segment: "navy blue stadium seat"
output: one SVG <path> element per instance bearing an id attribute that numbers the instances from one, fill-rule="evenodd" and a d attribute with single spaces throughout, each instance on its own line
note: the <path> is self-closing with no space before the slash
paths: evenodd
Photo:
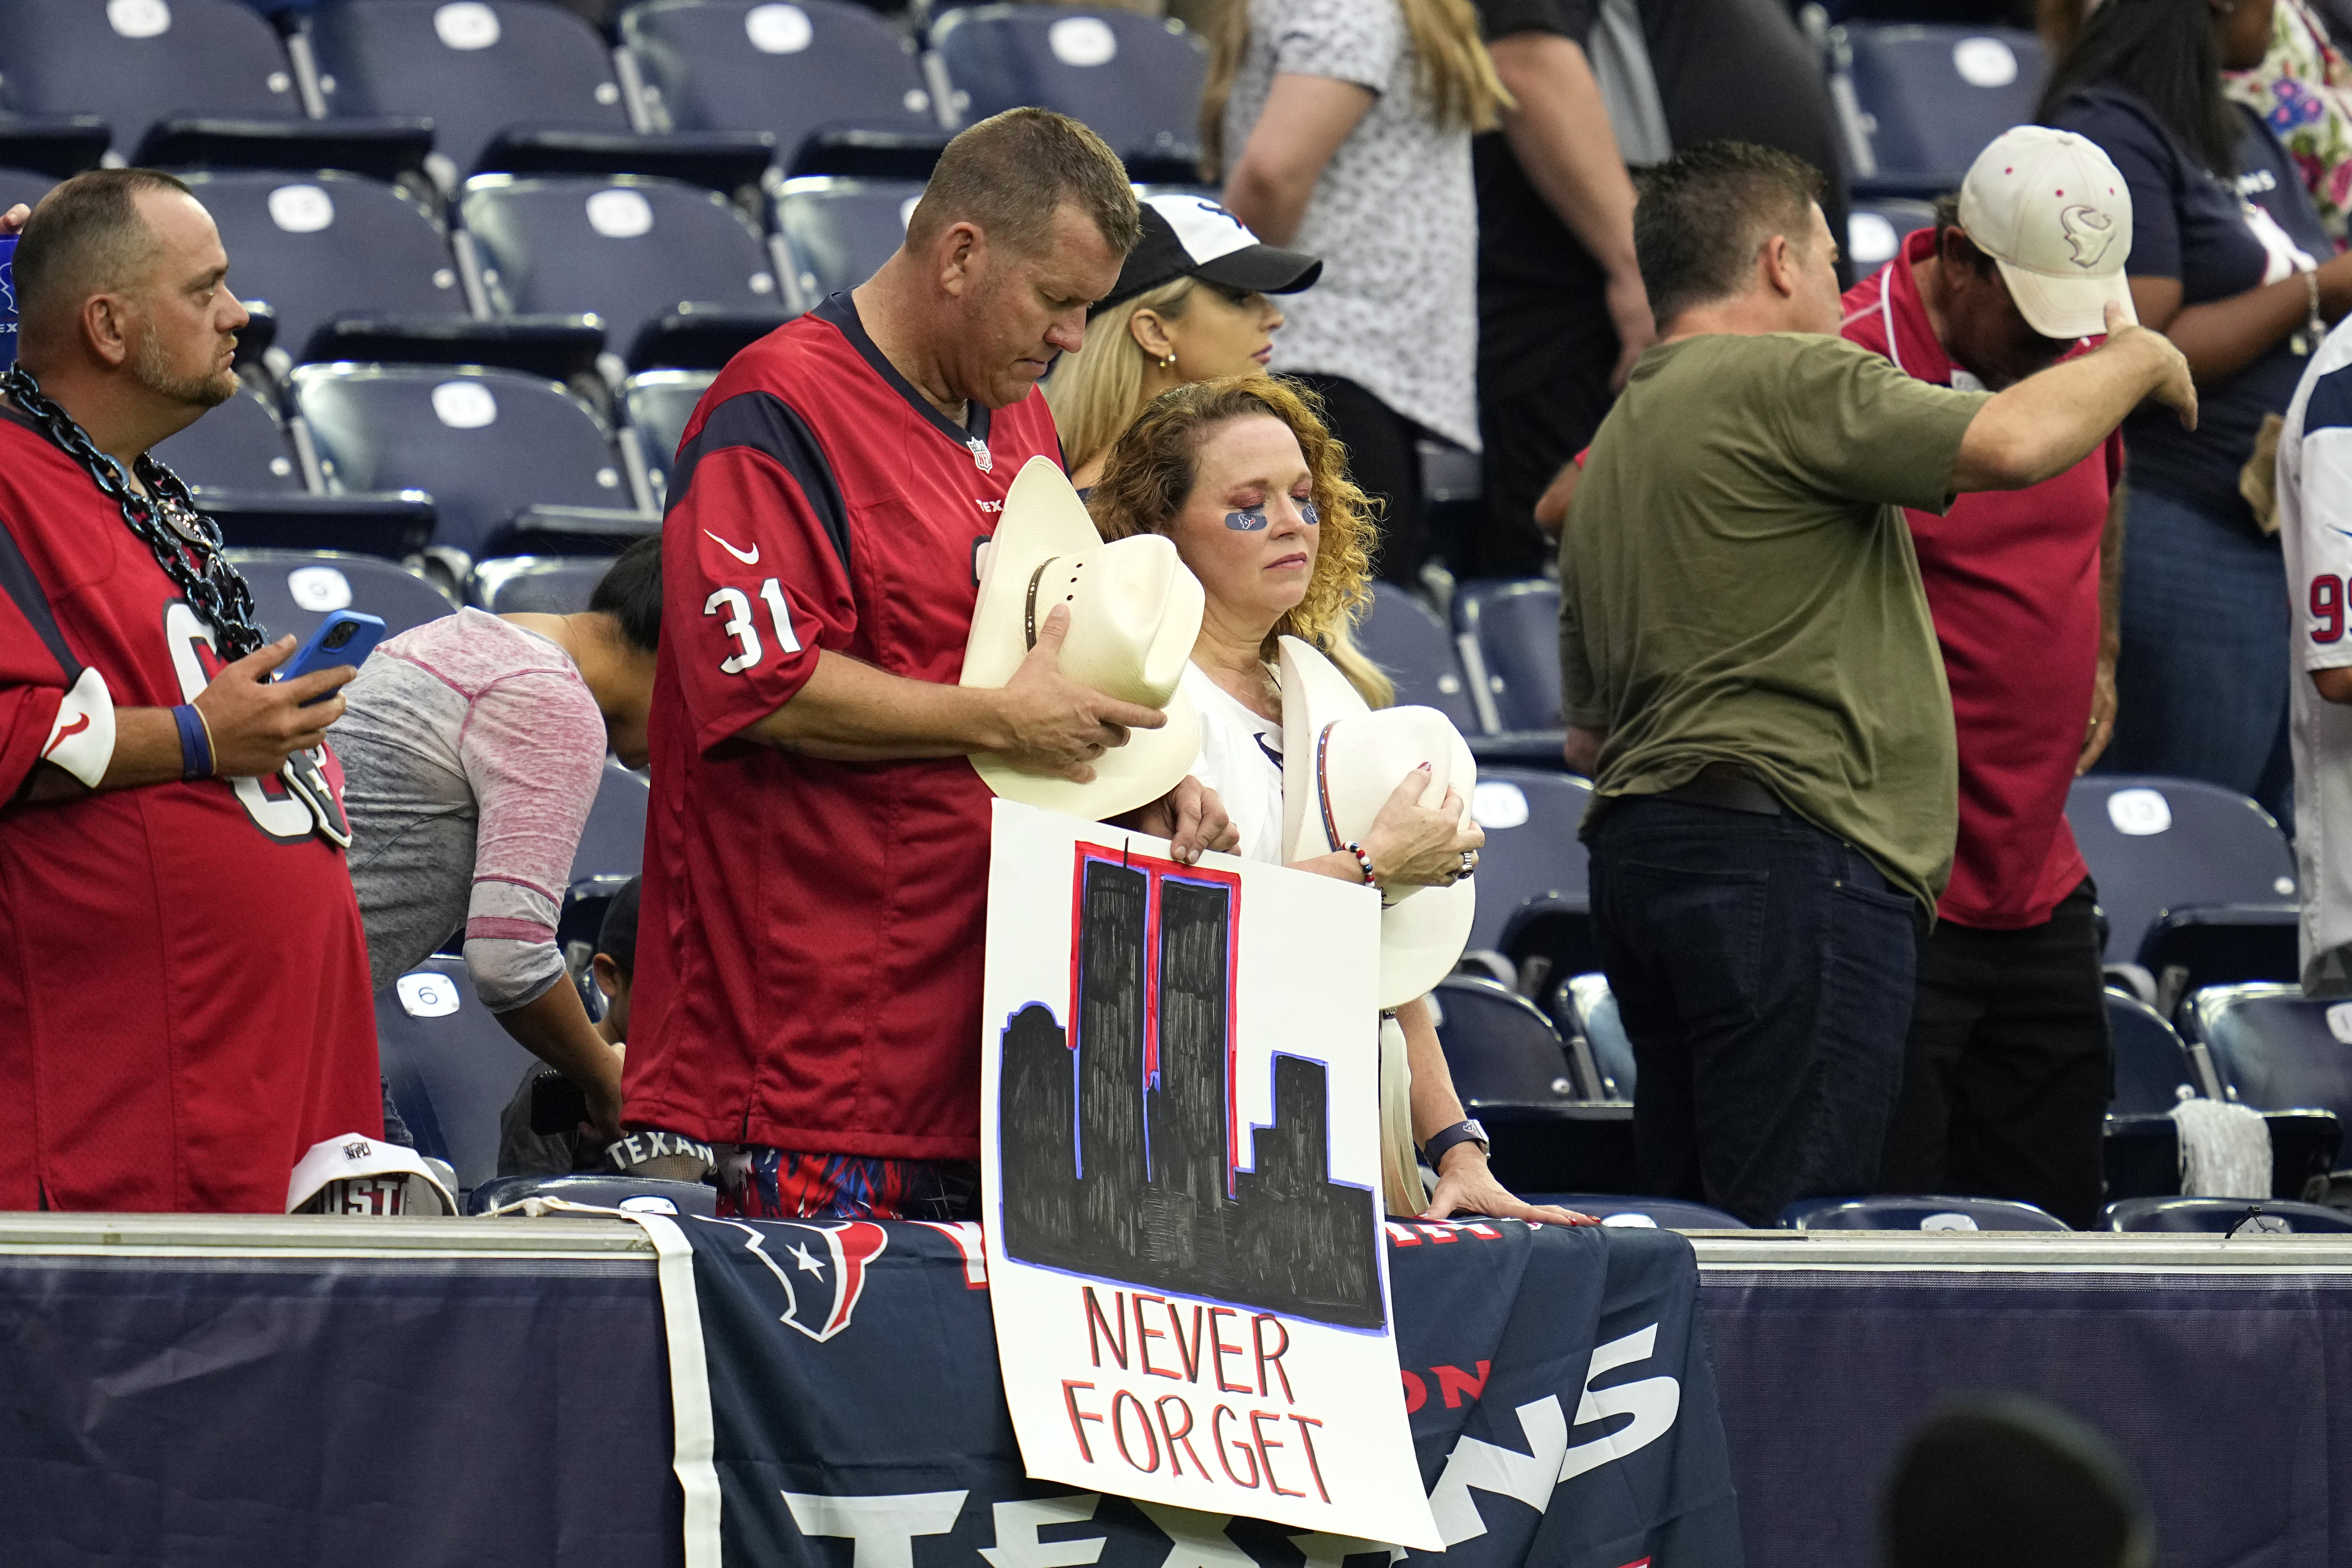
<path id="1" fill-rule="evenodd" d="M 331 612 L 347 608 L 375 616 L 386 622 L 388 635 L 394 635 L 452 613 L 456 607 L 423 575 L 397 563 L 373 556 L 320 551 L 235 550 L 228 552 L 253 593 L 256 622 L 274 638 L 290 632 L 305 637 Z"/>
<path id="2" fill-rule="evenodd" d="M 1848 1199 L 1821 1198 L 1800 1200 L 1784 1210 L 1780 1222 L 1785 1227 L 1802 1230 L 2021 1231 L 2067 1231 L 2070 1227 L 2040 1208 L 2028 1204 L 1989 1198 L 1934 1196 L 1875 1196 Z"/>
<path id="3" fill-rule="evenodd" d="M 774 228 L 783 237 L 794 265 L 800 302 L 812 308 L 826 296 L 853 288 L 873 275 L 902 245 L 908 219 L 924 187 L 920 182 L 809 176 L 778 181 L 771 194 Z"/>
<path id="4" fill-rule="evenodd" d="M 1466 1108 L 1486 1125 L 1492 1142 L 1490 1159 L 1498 1180 L 1513 1190 L 1621 1190 L 1636 1179 L 1628 1107 L 1595 1104 L 1579 1092 L 1562 1040 L 1542 1012 L 1523 998 L 1489 980 L 1454 975 L 1442 982 L 1431 997 L 1450 1074 Z"/>
<path id="5" fill-rule="evenodd" d="M 1475 877 L 1477 910 L 1468 943 L 1471 950 L 1500 950 L 1508 922 L 1530 900 L 1549 897 L 1559 909 L 1588 898 L 1588 855 L 1576 831 L 1592 793 L 1589 782 L 1565 773 L 1482 769 L 1472 801 L 1474 816 L 1487 836 Z"/>
<path id="6" fill-rule="evenodd" d="M 20 203 L 28 206 L 34 205 L 58 183 L 58 178 L 52 174 L 26 170 L 0 167 L 0 213 Z"/>
<path id="7" fill-rule="evenodd" d="M 2244 1104 L 2267 1111 L 2310 1108 L 2334 1111 L 2338 1118 L 2352 1118 L 2352 1000 L 2304 997 L 2298 985 L 2254 984 L 2210 988 L 2194 994 L 2184 1011 L 2189 1039 L 2205 1047 L 2221 1080 Z"/>
<path id="8" fill-rule="evenodd" d="M 935 144 L 944 137 L 912 38 L 864 6 L 839 0 L 655 0 L 631 7 L 620 19 L 622 38 L 638 61 L 647 95 L 679 131 L 765 131 L 774 134 L 779 165 L 792 170 L 803 148 L 824 132 L 866 132 Z"/>
<path id="9" fill-rule="evenodd" d="M 2105 956 L 2109 963 L 2133 962 L 2147 932 L 2163 911 L 2195 905 L 2256 904 L 2293 900 L 2297 892 L 2292 854 L 2275 821 L 2250 798 L 2202 781 L 2095 773 L 2073 784 L 2068 800 L 2067 818 L 2095 881 L 2110 929 Z"/>
<path id="10" fill-rule="evenodd" d="M 1354 628 L 1357 644 L 1395 681 L 1397 704 L 1428 706 L 1444 713 L 1466 737 L 1476 736 L 1482 728 L 1461 669 L 1454 644 L 1444 622 L 1418 596 L 1395 584 L 1381 580 L 1373 584 L 1373 605 Z"/>
<path id="11" fill-rule="evenodd" d="M 1600 1080 L 1601 1095 L 1608 1100 L 1628 1101 L 1633 1098 L 1637 1078 L 1634 1056 L 1605 974 L 1588 972 L 1563 979 L 1555 994 L 1554 1014 L 1572 1037 L 1583 1039 Z"/>
<path id="12" fill-rule="evenodd" d="M 0 81 L 15 109 L 41 114 L 96 114 L 113 131 L 113 152 L 131 161 L 153 126 L 194 115 L 299 122 L 303 112 L 289 63 L 271 26 L 247 6 L 227 0 L 8 0 L 0 5 Z"/>
<path id="13" fill-rule="evenodd" d="M 482 174 L 467 181 L 457 205 L 481 259 L 483 281 L 492 310 L 501 315 L 594 313 L 604 320 L 611 349 L 627 353 L 635 368 L 661 352 L 657 346 L 636 347 L 647 329 L 668 330 L 681 311 L 751 317 L 740 341 L 747 342 L 786 319 L 765 245 L 757 228 L 718 193 L 671 180 L 629 175 L 604 177 Z"/>
<path id="14" fill-rule="evenodd" d="M 2180 1037 L 2158 1011 L 2121 990 L 2110 988 L 2105 993 L 2107 1023 L 2114 1051 L 2114 1092 L 2110 1104 L 2111 1116 L 2163 1116 L 2177 1103 L 2180 1087 L 2194 1087 L 2195 1075 Z"/>
<path id="15" fill-rule="evenodd" d="M 593 592 L 611 564 L 603 558 L 520 556 L 495 558 L 476 563 L 467 582 L 467 599 L 477 606 L 495 614 L 525 613 L 568 615 L 584 611 Z"/>
<path id="16" fill-rule="evenodd" d="M 1135 179 L 1183 180 L 1196 176 L 1198 112 L 1207 64 L 1207 49 L 1181 24 L 1120 9 L 1096 11 L 1063 5 L 989 5 L 949 11 L 931 28 L 931 44 L 955 92 L 954 109 L 964 124 L 1025 104 L 1054 109 L 1088 124 L 1122 157 Z"/>
<path id="17" fill-rule="evenodd" d="M 1903 242 L 1915 231 L 1934 226 L 1935 210 L 1928 202 L 1894 197 L 1856 198 L 1849 209 L 1846 253 L 1857 277 L 1864 276 L 1899 254 Z"/>
<path id="18" fill-rule="evenodd" d="M 376 1014 L 381 1068 L 395 1108 L 422 1155 L 445 1160 L 455 1168 L 461 1194 L 496 1176 L 501 1113 L 536 1058 L 516 1043 L 477 996 L 463 958 L 436 954 L 376 996 Z"/>
<path id="19" fill-rule="evenodd" d="M 1542 579 L 1472 582 L 1458 588 L 1454 603 L 1455 627 L 1481 663 L 1501 730 L 1558 731 L 1561 727 L 1558 586 Z M 1475 681 L 1482 671 L 1473 667 L 1469 672 Z"/>
<path id="20" fill-rule="evenodd" d="M 623 879 L 638 875 L 642 869 L 649 787 L 646 779 L 608 758 L 594 802 L 576 850 L 569 879 L 573 886 L 597 878 L 616 877 Z"/>
<path id="21" fill-rule="evenodd" d="M 630 426 L 635 430 L 656 503 L 666 499 L 667 476 L 693 412 L 718 373 L 706 371 L 656 370 L 630 376 L 623 385 L 623 402 Z"/>
<path id="22" fill-rule="evenodd" d="M 2157 980 L 2157 1005 L 2161 1011 L 2177 1007 L 2179 999 L 2208 987 L 2248 982 L 2292 983 L 2299 979 L 2299 906 L 2287 900 L 2258 903 L 2195 905 L 2164 910 L 2143 936 L 2136 961 Z"/>
<path id="23" fill-rule="evenodd" d="M 303 478 L 285 429 L 271 406 L 249 391 L 244 391 L 210 411 L 185 430 L 156 445 L 152 454 L 192 487 L 205 490 L 299 491 L 304 488 Z"/>
<path id="24" fill-rule="evenodd" d="M 2033 121 L 2046 68 L 2042 48 L 2034 33 L 2019 29 L 1945 25 L 1876 24 L 1856 20 L 1843 26 L 1843 43 L 1851 53 L 1853 86 L 1878 168 L 1875 177 L 1856 180 L 1862 188 L 1928 197 L 1958 187 L 1961 176 L 1983 147 L 2011 127 Z"/>
<path id="25" fill-rule="evenodd" d="M 437 542 L 472 556 L 492 553 L 503 543 L 518 552 L 531 548 L 530 508 L 593 509 L 619 528 L 627 521 L 612 513 L 635 510 L 607 432 L 596 416 L 558 384 L 502 370 L 336 363 L 298 366 L 290 388 L 313 436 L 322 471 L 331 484 L 359 491 L 423 490 L 439 509 Z"/>
<path id="26" fill-rule="evenodd" d="M 513 0 L 340 0 L 313 13 L 310 34 L 331 115 L 426 115 L 434 125 L 436 158 L 448 161 L 444 175 L 471 173 L 503 129 L 522 126 L 623 132 L 632 130 L 608 49 L 586 22 L 560 5 Z"/>
<path id="27" fill-rule="evenodd" d="M 715 1212 L 716 1188 L 706 1184 L 592 1173 L 549 1176 L 510 1176 L 496 1178 L 474 1189 L 465 1206 L 468 1215 L 486 1215 L 503 1205 L 533 1197 L 558 1199 L 588 1206 L 625 1209 L 667 1215 L 712 1215 Z M 562 1210 L 551 1210 L 550 1215 L 561 1218 Z"/>
<path id="28" fill-rule="evenodd" d="M 2130 1198 L 2108 1205 L 2103 1215 L 2104 1228 L 2115 1232 L 2162 1232 L 2234 1233 L 2238 1237 L 2278 1234 L 2352 1232 L 2352 1213 L 2318 1205 L 2272 1198 L 2256 1204 L 2244 1199 L 2167 1196 Z"/>
<path id="29" fill-rule="evenodd" d="M 433 208 L 388 184 L 337 172 L 312 172 L 297 176 L 253 171 L 212 171 L 184 176 L 218 226 L 230 262 L 229 280 L 243 299 L 267 300 L 276 317 L 278 344 L 296 359 L 341 356 L 309 353 L 313 333 L 337 313 L 424 322 L 465 320 L 468 309 L 443 226 Z"/>
<path id="30" fill-rule="evenodd" d="M 1683 1200 L 1628 1195 L 1600 1195 L 1581 1194 L 1521 1194 L 1528 1203 L 1555 1205 L 1594 1216 L 1609 1226 L 1678 1230 L 1743 1230 L 1752 1228 L 1732 1215 L 1702 1204 Z"/>

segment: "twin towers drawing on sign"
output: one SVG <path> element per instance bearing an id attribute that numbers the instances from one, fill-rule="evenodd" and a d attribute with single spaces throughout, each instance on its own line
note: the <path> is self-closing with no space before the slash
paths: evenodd
<path id="1" fill-rule="evenodd" d="M 1271 1055 L 1271 1125 L 1244 1126 L 1236 1076 L 1235 984 L 1243 886 L 1238 875 L 1079 842 L 1072 886 L 1069 1030 L 1043 1001 L 1015 1010 L 1002 1032 L 1000 1142 L 1003 1252 L 1025 1263 L 1244 1305 L 1348 1328 L 1378 1330 L 1385 1325 L 1375 1188 L 1331 1180 L 1328 1072 L 1324 1059 L 1276 1048 Z M 1328 1053 L 1332 1041 L 1298 1040 L 1300 1050 Z"/>

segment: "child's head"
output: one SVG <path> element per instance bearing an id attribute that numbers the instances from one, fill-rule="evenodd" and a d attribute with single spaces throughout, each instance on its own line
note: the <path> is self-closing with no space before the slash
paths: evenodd
<path id="1" fill-rule="evenodd" d="M 591 968 L 595 984 L 608 1000 L 601 1027 L 607 1037 L 617 1043 L 626 1040 L 636 941 L 640 879 L 633 877 L 613 898 L 600 928 Z"/>

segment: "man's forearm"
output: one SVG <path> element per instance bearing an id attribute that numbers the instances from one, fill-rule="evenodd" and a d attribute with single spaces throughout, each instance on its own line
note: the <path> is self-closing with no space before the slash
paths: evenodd
<path id="1" fill-rule="evenodd" d="M 108 791 L 179 781 L 184 773 L 177 724 L 169 710 L 142 708 L 115 710 L 116 741 L 99 790 Z M 48 763 L 37 763 L 27 774 L 16 798 L 23 802 L 39 802 L 79 797 L 93 792 L 62 768 Z"/>
<path id="2" fill-rule="evenodd" d="M 1488 47 L 1499 77 L 1518 105 L 1502 118 L 1505 136 L 1532 185 L 1606 273 L 1638 276 L 1631 226 L 1635 196 L 1597 84 L 1583 50 L 1571 39 L 1547 33 L 1527 31 L 1493 41 Z"/>
<path id="3" fill-rule="evenodd" d="M 817 668 L 799 692 L 769 716 L 745 728 L 743 737 L 824 761 L 876 762 L 956 756 L 1005 748 L 1012 741 L 998 717 L 999 692 L 906 679 L 828 649 L 819 654 Z"/>
<path id="4" fill-rule="evenodd" d="M 2032 375 L 1991 397 L 1977 413 L 1965 434 L 1951 486 L 1959 491 L 2028 488 L 2066 471 L 2091 453 L 2161 383 L 2168 366 L 2160 336 L 2136 330 L 2113 339 L 2097 350 Z"/>

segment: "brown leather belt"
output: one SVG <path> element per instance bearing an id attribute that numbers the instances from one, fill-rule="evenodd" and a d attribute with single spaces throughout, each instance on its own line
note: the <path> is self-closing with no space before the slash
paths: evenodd
<path id="1" fill-rule="evenodd" d="M 1740 764 L 1717 761 L 1705 765 L 1692 780 L 1673 789 L 1659 792 L 1653 797 L 1757 815 L 1782 815 L 1784 807 L 1769 789 L 1759 782 Z"/>

